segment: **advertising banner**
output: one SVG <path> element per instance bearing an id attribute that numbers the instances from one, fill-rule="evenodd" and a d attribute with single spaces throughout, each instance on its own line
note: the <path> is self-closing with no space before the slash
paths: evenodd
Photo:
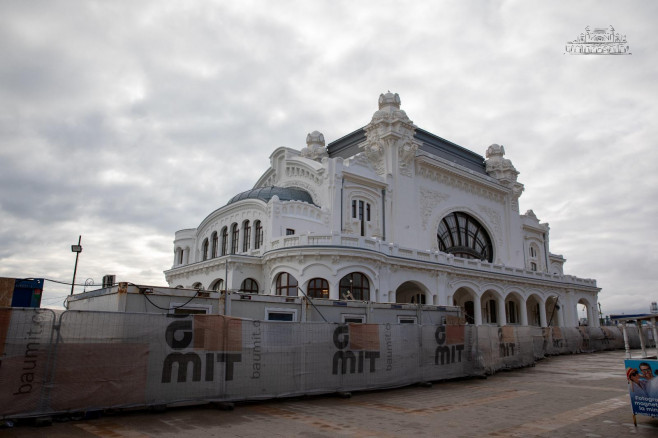
<path id="1" fill-rule="evenodd" d="M 386 388 L 495 372 L 500 369 L 522 367 L 545 355 L 580 349 L 584 338 L 601 341 L 592 348 L 606 348 L 622 339 L 618 328 L 549 328 L 514 326 L 478 326 L 459 324 L 420 325 L 416 324 L 297 323 L 250 320 L 217 315 L 188 315 L 71 311 L 59 312 L 35 308 L 0 308 L 0 419 L 187 402 L 253 400 L 299 395 Z M 634 413 L 658 417 L 658 360 L 633 360 L 626 363 Z M 638 333 L 630 331 L 629 338 L 633 345 L 639 344 Z"/>
<path id="2" fill-rule="evenodd" d="M 638 359 L 627 359 L 625 362 L 626 375 L 629 388 L 632 409 L 634 415 L 643 415 L 647 416 L 658 417 L 658 360 Z"/>

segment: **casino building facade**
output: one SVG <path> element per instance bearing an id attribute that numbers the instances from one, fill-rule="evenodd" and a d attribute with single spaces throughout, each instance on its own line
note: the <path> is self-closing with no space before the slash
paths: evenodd
<path id="1" fill-rule="evenodd" d="M 550 252 L 549 226 L 539 220 L 532 210 L 520 215 L 518 201 L 524 186 L 516 180 L 519 173 L 506 157 L 504 148 L 494 143 L 486 149 L 486 158 L 415 126 L 401 108 L 399 95 L 388 92 L 379 97 L 379 107 L 368 124 L 326 145 L 322 133 L 315 131 L 307 135 L 305 148 L 297 150 L 280 146 L 270 157 L 271 164 L 252 189 L 234 196 L 228 203 L 209 214 L 197 227 L 175 232 L 173 266 L 164 273 L 170 287 L 233 291 L 243 294 L 298 296 L 305 295 L 314 300 L 360 301 L 376 303 L 414 303 L 420 306 L 459 306 L 468 324 L 559 326 L 579 326 L 578 305 L 585 305 L 590 326 L 598 326 L 597 281 L 564 274 L 565 257 Z"/>

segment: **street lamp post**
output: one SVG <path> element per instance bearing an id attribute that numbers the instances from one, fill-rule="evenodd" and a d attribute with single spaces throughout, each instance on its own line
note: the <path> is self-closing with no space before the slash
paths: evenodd
<path id="1" fill-rule="evenodd" d="M 72 245 L 71 247 L 71 251 L 76 253 L 75 265 L 74 270 L 71 291 L 70 295 L 73 295 L 74 290 L 75 280 L 76 277 L 78 260 L 80 252 L 82 252 L 81 239 L 81 234 L 79 237 L 78 244 L 76 245 Z"/>

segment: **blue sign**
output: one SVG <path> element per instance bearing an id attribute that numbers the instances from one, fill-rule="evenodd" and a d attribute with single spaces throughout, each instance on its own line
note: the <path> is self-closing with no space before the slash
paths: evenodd
<path id="1" fill-rule="evenodd" d="M 640 359 L 625 359 L 626 376 L 629 387 L 632 409 L 634 415 L 642 415 L 658 417 L 658 360 Z"/>
<path id="2" fill-rule="evenodd" d="M 26 307 L 39 308 L 41 300 L 44 281 L 43 279 L 15 279 L 14 291 L 13 292 L 11 307 Z"/>

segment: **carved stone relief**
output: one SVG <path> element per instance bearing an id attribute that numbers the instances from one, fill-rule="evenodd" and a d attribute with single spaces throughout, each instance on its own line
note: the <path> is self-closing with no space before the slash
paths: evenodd
<path id="1" fill-rule="evenodd" d="M 421 187 L 420 190 L 419 203 L 420 215 L 422 219 L 422 226 L 423 230 L 427 230 L 427 224 L 434 211 L 436 206 L 450 197 L 449 195 Z"/>

